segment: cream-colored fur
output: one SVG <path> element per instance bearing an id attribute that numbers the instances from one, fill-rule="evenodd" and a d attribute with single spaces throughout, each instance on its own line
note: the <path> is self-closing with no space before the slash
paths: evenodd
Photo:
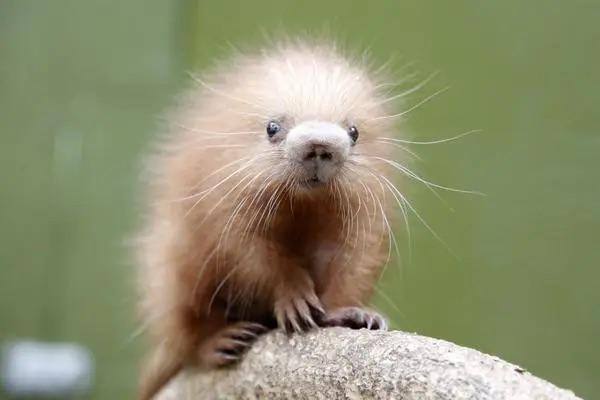
<path id="1" fill-rule="evenodd" d="M 257 328 L 247 323 L 276 324 L 289 330 L 303 330 L 319 324 L 321 312 L 325 315 L 341 307 L 361 306 L 368 300 L 389 254 L 389 208 L 395 203 L 389 165 L 375 157 L 389 158 L 390 145 L 377 140 L 379 136 L 393 136 L 389 113 L 382 79 L 363 65 L 344 56 L 334 45 L 289 42 L 262 50 L 258 55 L 236 55 L 230 62 L 194 79 L 194 87 L 184 95 L 170 118 L 169 131 L 150 162 L 149 209 L 147 223 L 139 239 L 141 311 L 156 351 L 148 363 L 142 386 L 142 398 L 149 398 L 186 362 L 209 369 L 237 359 L 223 360 L 216 348 L 231 345 L 231 332 L 241 335 Z M 301 166 L 291 161 L 285 151 L 285 133 L 307 120 L 333 123 L 345 130 L 355 125 L 360 133 L 338 173 L 325 183 L 314 187 L 304 184 Z M 283 128 L 276 140 L 269 139 L 264 128 L 270 120 L 277 120 Z"/>

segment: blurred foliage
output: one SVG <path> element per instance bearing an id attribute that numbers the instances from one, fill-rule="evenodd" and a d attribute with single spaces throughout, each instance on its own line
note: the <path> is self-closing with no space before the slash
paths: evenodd
<path id="1" fill-rule="evenodd" d="M 0 135 L 0 181 L 2 185 L 0 200 L 1 239 L 0 260 L 0 339 L 24 337 L 57 341 L 76 341 L 89 347 L 94 353 L 97 365 L 95 399 L 131 399 L 136 385 L 138 341 L 129 339 L 136 325 L 132 317 L 134 304 L 133 277 L 125 244 L 126 237 L 133 230 L 137 209 L 135 199 L 141 152 L 156 129 L 158 115 L 173 94 L 177 73 L 181 68 L 178 23 L 181 11 L 174 3 L 141 0 L 128 2 L 78 1 L 0 1 Z"/>
<path id="2" fill-rule="evenodd" d="M 140 157 L 157 128 L 158 116 L 184 82 L 186 69 L 209 66 L 215 57 L 227 56 L 229 43 L 244 46 L 264 42 L 264 30 L 271 35 L 330 32 L 354 48 L 369 48 L 374 59 L 382 63 L 393 55 L 400 79 L 408 62 L 424 78 L 436 70 L 442 71 L 432 82 L 407 100 L 413 105 L 447 84 L 452 88 L 412 112 L 402 129 L 423 140 L 445 138 L 477 128 L 484 132 L 445 144 L 413 146 L 423 159 L 414 167 L 434 183 L 483 191 L 485 198 L 441 191 L 443 203 L 415 181 L 405 187 L 412 202 L 446 245 L 442 244 L 415 217 L 411 218 L 412 243 L 399 231 L 403 262 L 389 266 L 376 301 L 399 328 L 445 339 L 495 354 L 588 398 L 600 397 L 599 305 L 600 254 L 597 241 L 600 224 L 600 146 L 599 1 L 443 1 L 423 0 L 352 2 L 336 1 L 171 2 L 132 0 L 126 2 L 0 1 L 0 181 L 2 185 L 0 200 L 0 339 L 20 337 L 78 341 L 94 350 L 98 369 L 94 399 L 131 398 L 135 385 L 139 341 L 130 337 L 135 330 L 133 278 L 124 241 L 135 225 L 138 209 L 135 196 Z"/>

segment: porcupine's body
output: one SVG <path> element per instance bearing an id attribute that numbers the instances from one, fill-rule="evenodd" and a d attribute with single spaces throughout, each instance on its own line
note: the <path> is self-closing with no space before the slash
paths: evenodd
<path id="1" fill-rule="evenodd" d="M 188 363 L 209 369 L 235 362 L 260 333 L 277 326 L 289 331 L 301 331 L 318 326 L 344 325 L 352 327 L 385 328 L 385 321 L 376 313 L 363 309 L 388 257 L 388 221 L 384 213 L 391 202 L 390 175 L 378 157 L 387 157 L 390 145 L 377 141 L 377 136 L 391 136 L 380 82 L 363 67 L 344 58 L 333 46 L 296 43 L 277 46 L 256 56 L 238 56 L 227 66 L 218 67 L 214 73 L 197 80 L 198 87 L 190 91 L 170 118 L 170 132 L 152 163 L 149 218 L 139 244 L 141 310 L 156 350 L 148 361 L 142 384 L 142 398 L 150 398 L 171 376 Z"/>

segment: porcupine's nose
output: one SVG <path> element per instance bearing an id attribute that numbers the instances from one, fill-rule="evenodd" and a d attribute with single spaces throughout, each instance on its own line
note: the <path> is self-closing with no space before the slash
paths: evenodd
<path id="1" fill-rule="evenodd" d="M 290 130 L 286 139 L 286 147 L 287 153 L 290 159 L 301 165 L 306 179 L 313 182 L 326 182 L 334 176 L 339 170 L 345 161 L 349 154 L 351 143 L 348 134 L 343 128 L 336 124 L 327 122 L 315 121 L 308 121 L 300 124 Z"/>

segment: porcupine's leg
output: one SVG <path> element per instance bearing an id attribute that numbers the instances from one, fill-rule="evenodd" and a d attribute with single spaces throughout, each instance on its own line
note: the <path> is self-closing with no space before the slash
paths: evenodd
<path id="1" fill-rule="evenodd" d="M 351 269 L 352 273 L 346 272 L 350 269 L 339 266 L 332 266 L 333 273 L 331 273 L 332 278 L 328 283 L 321 296 L 326 312 L 318 325 L 324 327 L 347 327 L 353 329 L 387 330 L 387 323 L 385 318 L 376 311 L 363 306 L 370 297 L 377 275 L 373 272 L 379 269 L 374 265 L 366 265 L 359 268 Z"/>
<path id="2" fill-rule="evenodd" d="M 210 318 L 205 321 L 198 321 L 203 323 L 195 333 L 194 341 L 190 342 L 188 337 L 173 337 L 167 338 L 158 346 L 154 350 L 146 360 L 142 378 L 139 399 L 150 399 L 175 375 L 187 364 L 197 365 L 207 369 L 222 367 L 238 362 L 260 335 L 266 332 L 269 328 L 259 323 L 243 321 L 226 324 L 225 321 L 219 321 Z M 184 340 L 188 343 L 183 345 Z"/>
<path id="3" fill-rule="evenodd" d="M 208 368 L 223 367 L 240 361 L 245 352 L 248 350 L 260 335 L 267 332 L 268 328 L 260 323 L 245 321 L 240 321 L 225 326 L 206 339 L 198 348 L 197 353 L 200 365 Z"/>
<path id="4" fill-rule="evenodd" d="M 285 258 L 280 264 L 283 268 L 279 269 L 273 289 L 273 312 L 278 326 L 289 333 L 306 331 L 317 327 L 324 314 L 324 310 L 318 297 L 315 292 L 315 285 L 313 280 L 309 273 L 291 260 Z"/>

